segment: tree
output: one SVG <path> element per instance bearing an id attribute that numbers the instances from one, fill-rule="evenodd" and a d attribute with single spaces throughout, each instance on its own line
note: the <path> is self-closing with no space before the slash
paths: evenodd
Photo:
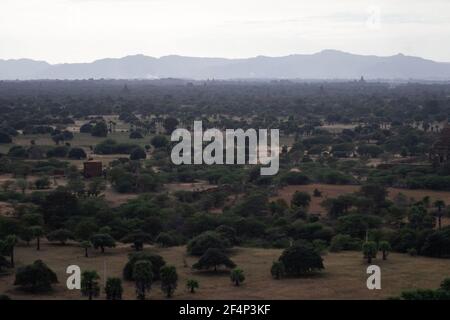
<path id="1" fill-rule="evenodd" d="M 91 135 L 97 137 L 107 137 L 108 131 L 108 129 L 106 123 L 103 121 L 96 123 L 95 125 L 92 129 L 91 131 Z"/>
<path id="2" fill-rule="evenodd" d="M 362 249 L 364 256 L 367 260 L 368 264 L 371 264 L 372 260 L 372 258 L 375 258 L 378 250 L 377 251 L 377 246 L 375 242 L 371 241 L 367 241 L 362 245 Z"/>
<path id="3" fill-rule="evenodd" d="M 281 279 L 284 275 L 285 273 L 285 269 L 284 264 L 280 261 L 274 261 L 271 268 L 271 275 L 277 280 Z"/>
<path id="4" fill-rule="evenodd" d="M 85 152 L 82 148 L 73 148 L 69 150 L 68 156 L 70 159 L 79 160 L 86 159 L 87 157 L 86 153 Z"/>
<path id="5" fill-rule="evenodd" d="M 145 260 L 141 260 L 136 262 L 133 269 L 133 277 L 135 282 L 137 299 L 141 300 L 145 300 L 146 294 L 151 288 L 152 283 L 153 279 L 152 267 L 151 262 Z"/>
<path id="6" fill-rule="evenodd" d="M 81 240 L 89 240 L 92 236 L 94 234 L 99 230 L 98 225 L 93 221 L 88 219 L 80 221 L 76 226 L 74 232 L 76 239 Z"/>
<path id="7" fill-rule="evenodd" d="M 17 187 L 21 190 L 22 194 L 26 194 L 25 193 L 26 188 L 27 190 L 28 184 L 27 180 L 23 179 L 17 179 L 16 182 Z"/>
<path id="8" fill-rule="evenodd" d="M 171 298 L 177 286 L 178 276 L 176 269 L 174 266 L 163 266 L 160 271 L 161 285 L 161 290 L 166 294 L 167 298 Z"/>
<path id="9" fill-rule="evenodd" d="M 206 252 L 210 248 L 217 248 L 223 250 L 230 247 L 230 243 L 222 236 L 218 233 L 213 231 L 207 231 L 190 240 L 187 247 L 188 253 L 196 256 L 200 256 Z"/>
<path id="10" fill-rule="evenodd" d="M 385 187 L 381 185 L 372 183 L 370 184 L 366 184 L 361 187 L 361 191 L 360 192 L 366 197 L 373 200 L 375 205 L 378 207 L 383 204 L 388 193 Z"/>
<path id="11" fill-rule="evenodd" d="M 30 241 L 32 241 L 34 237 L 33 233 L 31 228 L 27 226 L 22 226 L 20 230 L 19 235 L 20 239 L 21 239 L 27 243 L 27 247 L 28 246 L 30 245 Z"/>
<path id="12" fill-rule="evenodd" d="M 423 255 L 441 258 L 450 257 L 450 226 L 446 226 L 439 230 L 434 231 L 428 234 L 422 247 L 420 251 Z"/>
<path id="13" fill-rule="evenodd" d="M 390 243 L 386 241 L 381 241 L 379 244 L 379 250 L 382 251 L 383 259 L 383 260 L 387 260 L 387 256 L 389 253 L 389 252 L 391 249 Z"/>
<path id="14" fill-rule="evenodd" d="M 85 271 L 82 273 L 81 286 L 81 292 L 83 296 L 87 296 L 89 300 L 91 300 L 95 297 L 98 297 L 100 292 L 100 287 L 98 281 L 100 278 L 97 272 L 95 271 Z"/>
<path id="15" fill-rule="evenodd" d="M 23 290 L 35 293 L 38 292 L 46 292 L 51 290 L 54 283 L 58 283 L 57 277 L 55 273 L 44 263 L 40 260 L 36 260 L 33 264 L 22 267 L 17 270 L 14 285 L 20 286 Z"/>
<path id="16" fill-rule="evenodd" d="M 238 286 L 245 280 L 245 276 L 243 270 L 238 268 L 236 268 L 232 270 L 230 276 L 231 281 L 236 285 L 234 286 Z"/>
<path id="17" fill-rule="evenodd" d="M 44 231 L 42 227 L 40 226 L 33 226 L 30 228 L 34 238 L 36 239 L 36 244 L 37 246 L 36 248 L 39 252 L 40 248 L 40 238 L 44 235 Z"/>
<path id="18" fill-rule="evenodd" d="M 0 132 L 0 144 L 7 144 L 12 143 L 12 138 L 7 134 L 3 132 Z"/>
<path id="19" fill-rule="evenodd" d="M 129 254 L 128 260 L 129 259 L 123 270 L 123 275 L 124 279 L 130 281 L 134 280 L 133 276 L 133 272 L 134 266 L 138 261 L 149 261 L 152 267 L 153 279 L 156 281 L 160 279 L 160 270 L 166 263 L 163 258 L 159 255 L 146 252 L 137 252 Z"/>
<path id="20" fill-rule="evenodd" d="M 199 288 L 199 284 L 197 280 L 193 279 L 188 279 L 186 283 L 186 287 L 189 289 L 191 293 L 195 293 L 195 290 Z"/>
<path id="21" fill-rule="evenodd" d="M 8 261 L 0 252 L 0 274 L 4 272 L 5 270 L 10 268 L 12 267 L 10 263 Z M 1 242 L 0 245 L 1 247 Z"/>
<path id="22" fill-rule="evenodd" d="M 170 117 L 169 117 L 164 120 L 164 124 L 163 125 L 165 129 L 168 134 L 172 134 L 172 133 L 176 128 L 178 126 L 179 122 L 177 119 Z"/>
<path id="23" fill-rule="evenodd" d="M 10 266 L 13 267 L 15 266 L 14 255 L 14 250 L 17 243 L 17 237 L 14 235 L 9 235 L 2 241 L 0 241 L 0 255 L 2 254 L 9 255 L 10 257 Z"/>
<path id="24" fill-rule="evenodd" d="M 319 253 L 315 249 L 310 243 L 304 242 L 299 242 L 294 245 L 284 250 L 282 254 L 278 260 L 283 263 L 285 270 L 285 274 L 293 276 L 300 276 L 324 269 L 323 260 Z"/>
<path id="25" fill-rule="evenodd" d="M 162 247 L 170 247 L 176 245 L 177 245 L 177 241 L 174 238 L 174 237 L 167 233 L 163 232 L 159 233 L 154 242 Z"/>
<path id="26" fill-rule="evenodd" d="M 133 246 L 136 251 L 142 251 L 145 243 L 150 243 L 151 241 L 151 236 L 148 234 L 144 232 L 137 230 L 126 236 L 122 239 L 123 244 L 124 243 L 133 243 Z"/>
<path id="27" fill-rule="evenodd" d="M 167 146 L 169 142 L 167 138 L 165 136 L 161 135 L 156 135 L 151 139 L 151 143 L 156 149 L 163 148 Z"/>
<path id="28" fill-rule="evenodd" d="M 101 248 L 101 253 L 105 253 L 105 247 L 111 248 L 116 246 L 115 241 L 109 234 L 103 234 L 99 233 L 101 234 L 96 234 L 91 237 L 90 241 L 95 249 Z"/>
<path id="29" fill-rule="evenodd" d="M 133 149 L 130 154 L 130 158 L 131 160 L 135 160 L 146 159 L 147 156 L 145 150 L 143 148 L 139 147 L 138 147 L 134 149 Z"/>
<path id="30" fill-rule="evenodd" d="M 80 128 L 80 133 L 91 133 L 93 128 L 92 124 L 88 123 L 83 124 Z"/>
<path id="31" fill-rule="evenodd" d="M 62 243 L 60 244 L 65 245 L 68 240 L 70 240 L 74 239 L 72 232 L 66 229 L 58 229 L 48 234 L 47 235 L 47 239 L 52 242 L 56 241 Z"/>
<path id="32" fill-rule="evenodd" d="M 88 255 L 88 249 L 92 247 L 92 245 L 90 241 L 82 241 L 80 244 L 80 245 L 85 251 L 85 256 L 87 259 Z"/>
<path id="33" fill-rule="evenodd" d="M 199 270 L 214 268 L 214 271 L 217 272 L 217 268 L 222 265 L 228 268 L 235 268 L 235 263 L 227 257 L 227 256 L 222 250 L 215 248 L 209 248 L 201 257 L 198 262 L 193 265 L 193 268 Z"/>
<path id="34" fill-rule="evenodd" d="M 291 201 L 291 207 L 301 207 L 305 208 L 309 206 L 311 199 L 310 195 L 308 194 L 309 193 L 296 191 L 293 196 L 292 200 Z"/>
<path id="35" fill-rule="evenodd" d="M 438 200 L 434 202 L 434 207 L 438 209 L 436 216 L 438 217 L 438 228 L 441 229 L 442 227 L 442 215 L 443 217 L 442 209 L 446 207 L 446 205 L 444 201 L 442 200 Z"/>
<path id="36" fill-rule="evenodd" d="M 107 300 L 122 300 L 123 289 L 122 284 L 122 280 L 119 278 L 108 278 L 106 282 L 105 291 Z"/>

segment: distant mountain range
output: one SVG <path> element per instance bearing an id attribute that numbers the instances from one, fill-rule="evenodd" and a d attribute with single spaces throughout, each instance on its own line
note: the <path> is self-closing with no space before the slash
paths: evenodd
<path id="1" fill-rule="evenodd" d="M 46 62 L 26 59 L 14 60 L 0 60 L 0 80 L 62 79 L 146 79 L 169 78 L 204 79 L 358 79 L 362 76 L 366 79 L 433 80 L 450 80 L 450 63 L 442 63 L 401 54 L 385 57 L 359 55 L 333 50 L 325 50 L 314 54 L 299 54 L 280 57 L 272 57 L 260 56 L 252 58 L 238 59 L 187 57 L 174 55 L 157 58 L 141 55 L 135 55 L 117 59 L 103 59 L 88 63 L 50 64 Z"/>

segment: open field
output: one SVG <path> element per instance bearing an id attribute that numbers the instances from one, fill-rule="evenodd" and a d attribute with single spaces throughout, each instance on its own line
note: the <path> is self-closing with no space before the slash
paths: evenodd
<path id="1" fill-rule="evenodd" d="M 245 271 L 246 280 L 241 287 L 233 287 L 226 272 L 194 272 L 190 267 L 198 259 L 185 255 L 185 247 L 164 248 L 166 249 L 152 248 L 148 250 L 161 254 L 168 263 L 176 266 L 179 276 L 178 288 L 175 294 L 174 299 L 382 299 L 397 295 L 403 290 L 417 288 L 436 288 L 443 278 L 450 276 L 450 260 L 443 260 L 392 253 L 386 262 L 376 258 L 373 262 L 380 266 L 382 271 L 382 290 L 369 291 L 366 287 L 366 265 L 359 252 L 330 253 L 324 257 L 325 271 L 320 274 L 306 278 L 273 280 L 269 272 L 271 263 L 279 257 L 281 250 L 273 249 L 235 248 L 231 257 L 234 262 Z M 83 270 L 96 269 L 102 277 L 103 285 L 104 275 L 121 277 L 122 269 L 127 260 L 127 254 L 133 251 L 127 246 L 122 245 L 114 249 L 107 250 L 106 254 L 91 253 L 92 257 L 84 258 L 82 249 L 75 246 L 63 246 L 44 243 L 40 252 L 36 251 L 33 245 L 29 247 L 21 246 L 16 249 L 16 260 L 18 266 L 30 263 L 37 259 L 43 259 L 58 275 L 59 283 L 51 294 L 33 295 L 22 292 L 14 288 L 12 275 L 0 277 L 0 293 L 5 293 L 16 299 L 83 299 L 78 291 L 68 291 L 65 287 L 66 276 L 65 271 L 68 265 L 74 264 L 79 265 Z M 186 280 L 192 278 L 197 279 L 201 286 L 197 293 L 191 295 L 185 288 Z M 124 299 L 134 299 L 134 283 L 124 281 Z M 149 295 L 150 300 L 164 298 L 159 287 L 159 283 L 155 283 Z M 185 258 L 188 266 L 183 266 Z"/>

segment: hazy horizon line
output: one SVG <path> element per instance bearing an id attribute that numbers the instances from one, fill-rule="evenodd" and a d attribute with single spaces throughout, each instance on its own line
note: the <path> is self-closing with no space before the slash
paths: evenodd
<path id="1" fill-rule="evenodd" d="M 113 57 L 111 56 L 100 58 L 88 61 L 78 62 L 50 62 L 47 60 L 38 59 L 26 57 L 16 58 L 0 58 L 0 61 L 16 61 L 25 60 L 39 62 L 43 62 L 53 66 L 57 65 L 72 64 L 89 64 L 104 60 L 120 60 L 128 57 L 139 56 L 144 56 L 150 58 L 159 59 L 169 57 L 201 58 L 206 59 L 214 59 L 237 60 L 246 60 L 260 57 L 271 58 L 280 58 L 299 55 L 315 55 L 329 51 L 359 56 L 387 58 L 402 55 L 408 57 L 412 57 L 432 61 L 438 63 L 450 63 L 450 61 L 440 61 L 425 57 L 407 54 L 400 52 L 388 55 L 383 55 L 360 53 L 356 53 L 335 49 L 328 49 L 330 48 L 308 53 L 294 53 L 282 55 L 266 55 L 262 54 L 250 56 L 240 57 L 209 56 L 186 55 L 175 53 L 158 56 L 149 55 L 144 53 L 132 53 L 125 55 Z"/>

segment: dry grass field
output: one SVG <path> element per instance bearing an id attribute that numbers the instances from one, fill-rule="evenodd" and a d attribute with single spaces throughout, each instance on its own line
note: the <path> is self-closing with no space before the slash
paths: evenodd
<path id="1" fill-rule="evenodd" d="M 235 248 L 230 258 L 245 271 L 246 279 L 242 287 L 234 287 L 226 272 L 202 272 L 194 271 L 189 267 L 198 259 L 185 255 L 185 247 L 163 248 L 152 248 L 146 249 L 161 254 L 168 263 L 176 266 L 179 276 L 178 288 L 173 299 L 382 299 L 397 295 L 403 290 L 417 288 L 436 288 L 443 278 L 450 276 L 450 260 L 443 260 L 420 257 L 411 257 L 407 255 L 392 253 L 386 262 L 379 258 L 373 261 L 381 267 L 382 275 L 382 290 L 369 291 L 366 287 L 366 265 L 359 252 L 330 253 L 324 257 L 325 270 L 321 274 L 304 278 L 273 280 L 269 272 L 271 263 L 279 257 L 281 251 L 276 249 Z M 106 276 L 121 276 L 122 269 L 127 260 L 127 254 L 133 251 L 127 246 L 122 245 L 114 249 L 110 249 L 103 255 L 94 251 L 88 259 L 83 256 L 83 249 L 73 245 L 63 246 L 44 243 L 41 251 L 37 252 L 33 246 L 29 247 L 21 246 L 16 249 L 16 258 L 18 266 L 30 263 L 37 259 L 42 259 L 56 272 L 60 282 L 50 294 L 33 295 L 22 292 L 13 286 L 14 275 L 0 276 L 0 294 L 7 294 L 16 299 L 84 299 L 78 291 L 70 291 L 65 288 L 66 276 L 65 271 L 68 265 L 77 264 L 84 270 L 96 270 L 101 276 L 102 285 Z M 201 288 L 194 294 L 189 293 L 185 286 L 186 280 L 192 278 L 198 280 Z M 132 282 L 124 282 L 124 299 L 135 299 L 134 286 Z M 154 283 L 148 299 L 164 299 L 158 283 Z"/>
<path id="2" fill-rule="evenodd" d="M 315 189 L 317 189 L 322 192 L 322 197 L 315 197 L 311 197 L 310 212 L 314 213 L 325 214 L 325 209 L 319 204 L 327 198 L 335 198 L 341 195 L 355 192 L 359 190 L 361 186 L 353 185 L 333 185 L 316 183 L 316 184 L 301 185 L 295 186 L 287 186 L 279 190 L 277 195 L 271 198 L 271 200 L 282 198 L 289 204 L 295 191 L 307 192 L 312 196 Z M 408 198 L 418 201 L 424 197 L 429 195 L 431 202 L 437 200 L 443 200 L 448 204 L 450 204 L 450 191 L 414 190 L 394 188 L 388 188 L 388 196 L 392 201 L 400 192 Z"/>

